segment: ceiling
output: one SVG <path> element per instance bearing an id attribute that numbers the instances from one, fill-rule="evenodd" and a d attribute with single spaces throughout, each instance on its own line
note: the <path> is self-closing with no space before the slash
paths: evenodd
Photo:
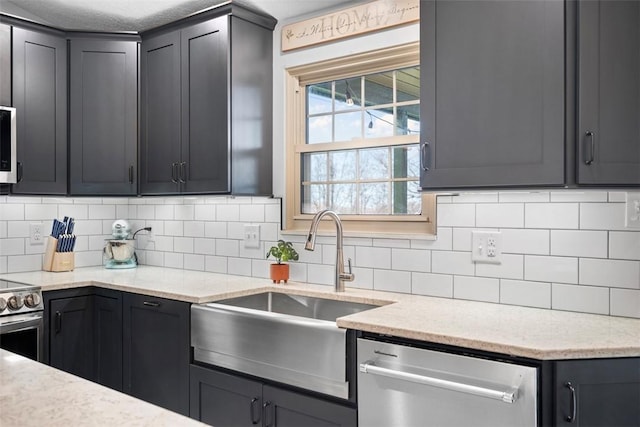
<path id="1" fill-rule="evenodd" d="M 90 31 L 144 31 L 185 17 L 194 13 L 226 2 L 226 0 L 0 0 L 0 11 L 46 24 L 60 29 Z M 351 0 L 243 0 L 236 3 L 244 4 L 266 13 L 282 21 L 339 5 L 358 2 Z"/>

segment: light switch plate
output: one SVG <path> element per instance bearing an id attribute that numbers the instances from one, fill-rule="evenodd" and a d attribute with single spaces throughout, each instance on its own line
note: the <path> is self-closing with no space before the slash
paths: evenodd
<path id="1" fill-rule="evenodd" d="M 254 224 L 244 224 L 244 248 L 260 248 L 260 225 Z"/>
<path id="2" fill-rule="evenodd" d="M 627 228 L 636 228 L 640 229 L 640 192 L 627 192 L 626 195 L 626 207 L 625 224 Z"/>
<path id="3" fill-rule="evenodd" d="M 478 263 L 501 264 L 502 246 L 502 236 L 500 232 L 472 231 L 472 261 Z"/>

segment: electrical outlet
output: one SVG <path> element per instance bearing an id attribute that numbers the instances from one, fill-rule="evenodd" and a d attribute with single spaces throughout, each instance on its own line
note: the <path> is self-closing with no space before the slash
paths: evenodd
<path id="1" fill-rule="evenodd" d="M 633 192 L 635 193 L 628 192 L 626 195 L 626 219 L 625 224 L 627 228 L 640 228 L 640 192 Z"/>
<path id="2" fill-rule="evenodd" d="M 260 248 L 260 225 L 248 224 L 244 224 L 244 248 Z"/>
<path id="3" fill-rule="evenodd" d="M 501 264 L 502 237 L 500 232 L 472 231 L 472 261 L 479 263 Z"/>
<path id="4" fill-rule="evenodd" d="M 40 245 L 44 243 L 43 228 L 43 223 L 30 223 L 29 231 L 30 245 Z"/>

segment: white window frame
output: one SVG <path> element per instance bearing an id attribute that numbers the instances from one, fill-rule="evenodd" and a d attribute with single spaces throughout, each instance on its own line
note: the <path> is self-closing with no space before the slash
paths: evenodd
<path id="1" fill-rule="evenodd" d="M 397 136 L 386 138 L 366 139 L 341 142 L 306 144 L 306 86 L 311 84 L 343 79 L 415 66 L 419 65 L 419 41 L 409 44 L 288 68 L 285 73 L 286 96 L 285 100 L 286 116 L 286 195 L 284 233 L 299 234 L 308 232 L 313 214 L 301 214 L 301 161 L 304 153 L 318 151 L 326 151 L 413 144 L 419 143 L 419 134 Z M 434 236 L 436 231 L 436 199 L 434 194 L 422 193 L 422 213 L 417 215 L 340 215 L 346 235 L 368 237 L 409 237 L 414 238 Z M 324 224 L 326 231 L 332 231 L 332 224 Z"/>

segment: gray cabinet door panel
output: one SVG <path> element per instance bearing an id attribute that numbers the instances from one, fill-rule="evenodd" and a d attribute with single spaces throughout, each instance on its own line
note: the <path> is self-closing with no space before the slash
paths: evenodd
<path id="1" fill-rule="evenodd" d="M 578 184 L 640 185 L 640 1 L 579 1 L 579 81 L 578 146 Z"/>
<path id="2" fill-rule="evenodd" d="M 429 170 L 422 174 L 421 185 L 426 188 L 544 185 L 561 185 L 564 181 L 564 2 L 555 1 L 531 1 L 506 2 L 498 1 L 435 1 L 421 2 L 421 44 L 422 86 L 421 103 L 422 141 L 429 144 L 423 161 Z"/>
<path id="3" fill-rule="evenodd" d="M 11 95 L 11 26 L 6 24 L 0 24 L 0 105 L 6 106 L 10 106 L 12 102 Z"/>
<path id="4" fill-rule="evenodd" d="M 185 193 L 217 192 L 226 193 L 230 192 L 229 165 L 230 159 L 229 154 L 228 113 L 229 109 L 228 90 L 228 24 L 228 16 L 223 16 L 182 30 L 182 153 L 181 176 L 184 182 L 182 186 Z"/>
<path id="5" fill-rule="evenodd" d="M 13 193 L 34 194 L 67 194 L 67 49 L 66 40 L 62 37 L 14 27 L 13 36 L 13 98 L 14 106 L 17 110 L 17 153 L 20 164 L 19 173 L 20 182 L 13 186 Z"/>
<path id="6" fill-rule="evenodd" d="M 180 101 L 180 30 L 146 39 L 142 42 L 141 61 L 141 130 L 140 153 L 140 193 L 145 194 L 153 194 L 174 193 L 179 191 L 177 166 L 180 161 L 180 114 L 181 108 Z"/>
<path id="7" fill-rule="evenodd" d="M 71 83 L 70 98 L 70 194 L 111 194 L 124 195 L 136 193 L 135 171 L 137 163 L 137 43 L 133 41 L 77 40 L 70 41 L 70 79 Z"/>

